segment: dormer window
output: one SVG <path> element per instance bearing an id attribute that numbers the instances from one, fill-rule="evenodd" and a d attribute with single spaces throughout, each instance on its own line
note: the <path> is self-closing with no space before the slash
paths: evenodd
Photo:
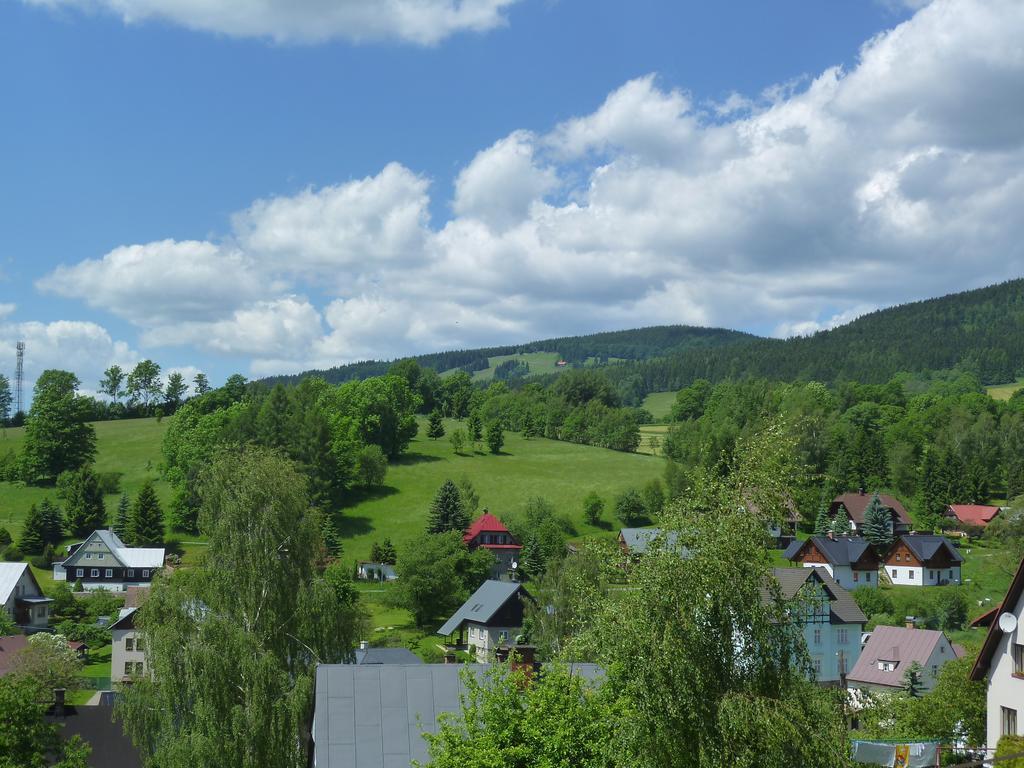
<path id="1" fill-rule="evenodd" d="M 880 660 L 877 662 L 877 666 L 880 671 L 889 672 L 895 671 L 898 662 L 890 661 Z"/>

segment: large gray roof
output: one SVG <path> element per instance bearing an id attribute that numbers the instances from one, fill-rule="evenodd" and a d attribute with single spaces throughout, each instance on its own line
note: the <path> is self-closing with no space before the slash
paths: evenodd
<path id="1" fill-rule="evenodd" d="M 642 554 L 646 552 L 654 541 L 664 533 L 661 528 L 621 528 L 620 536 L 631 554 Z M 689 551 L 684 547 L 678 546 L 678 531 L 669 531 L 664 537 L 664 547 L 669 548 L 679 547 L 682 557 L 689 557 Z"/>
<path id="2" fill-rule="evenodd" d="M 18 562 L 0 562 L 0 610 L 6 604 L 23 574 L 28 567 L 28 563 Z"/>
<path id="3" fill-rule="evenodd" d="M 852 537 L 842 536 L 831 539 L 825 536 L 812 536 L 806 541 L 812 543 L 825 557 L 832 566 L 848 566 L 858 561 L 869 547 L 868 541 L 861 537 Z M 806 542 L 793 541 L 783 555 L 788 559 L 792 560 Z"/>
<path id="4" fill-rule="evenodd" d="M 413 760 L 429 762 L 429 755 L 422 731 L 436 732 L 440 713 L 460 711 L 460 696 L 464 690 L 461 674 L 465 669 L 480 677 L 490 665 L 421 664 L 416 665 L 321 665 L 317 668 L 314 718 L 313 722 L 314 768 L 408 768 Z M 602 674 L 596 665 L 573 665 L 570 669 L 589 680 Z"/>
<path id="5" fill-rule="evenodd" d="M 364 649 L 360 648 L 355 651 L 355 664 L 388 664 L 392 665 L 407 664 L 423 664 L 422 660 L 407 648 L 368 647 Z"/>
<path id="6" fill-rule="evenodd" d="M 867 622 L 866 617 L 850 593 L 831 578 L 824 567 L 811 568 L 803 567 L 801 568 L 774 568 L 774 575 L 780 586 L 780 590 L 784 598 L 792 599 L 803 585 L 816 577 L 823 585 L 830 598 L 830 610 L 832 623 L 848 624 L 853 623 L 863 624 Z"/>
<path id="7" fill-rule="evenodd" d="M 447 636 L 456 631 L 465 620 L 473 621 L 486 624 L 507 602 L 521 591 L 528 595 L 522 583 L 493 580 L 488 580 L 483 583 L 473 594 L 437 632 L 437 634 Z"/>
<path id="8" fill-rule="evenodd" d="M 901 536 L 896 542 L 897 545 L 901 541 L 924 563 L 930 561 L 940 549 L 947 548 L 954 562 L 962 562 L 963 558 L 947 537 L 935 535 L 928 535 L 914 534 Z"/>
<path id="9" fill-rule="evenodd" d="M 128 568 L 157 569 L 163 567 L 165 556 L 165 548 L 149 548 L 127 547 L 119 537 L 110 529 L 97 529 L 81 543 L 83 545 L 94 537 L 102 541 L 111 553 L 123 566 Z M 74 555 L 64 560 L 65 564 Z"/>

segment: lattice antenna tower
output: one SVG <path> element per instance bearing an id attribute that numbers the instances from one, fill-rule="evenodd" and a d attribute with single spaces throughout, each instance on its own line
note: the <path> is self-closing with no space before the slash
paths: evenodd
<path id="1" fill-rule="evenodd" d="M 15 375 L 16 383 L 16 408 L 15 413 L 23 413 L 23 371 L 25 344 L 22 340 L 16 343 L 16 371 Z"/>

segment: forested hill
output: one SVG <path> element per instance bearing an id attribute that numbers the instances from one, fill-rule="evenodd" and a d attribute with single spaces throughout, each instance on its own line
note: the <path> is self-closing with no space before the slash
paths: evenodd
<path id="1" fill-rule="evenodd" d="M 755 338 L 739 344 L 715 348 L 693 349 L 659 359 L 611 367 L 608 372 L 624 389 L 642 393 L 677 389 L 699 378 L 715 381 L 751 377 L 788 381 L 805 380 L 883 383 L 900 371 L 915 372 L 951 369 L 958 366 L 976 372 L 984 384 L 1003 383 L 1024 374 L 1024 280 L 1018 279 L 993 286 L 876 311 L 863 316 L 846 325 L 809 336 L 782 340 Z"/>
<path id="2" fill-rule="evenodd" d="M 680 354 L 688 350 L 707 349 L 745 342 L 757 338 L 749 334 L 725 329 L 672 325 L 541 340 L 515 345 L 425 354 L 413 357 L 421 366 L 442 372 L 459 368 L 470 372 L 487 368 L 491 357 L 537 352 L 554 352 L 571 364 L 581 364 L 589 360 L 600 363 L 608 361 L 637 361 Z M 309 376 L 318 376 L 333 384 L 385 374 L 392 362 L 373 360 L 267 379 L 268 383 L 293 383 Z"/>

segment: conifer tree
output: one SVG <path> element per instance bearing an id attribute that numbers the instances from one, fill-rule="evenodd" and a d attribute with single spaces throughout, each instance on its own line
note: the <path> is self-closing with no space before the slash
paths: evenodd
<path id="1" fill-rule="evenodd" d="M 833 530 L 833 521 L 829 514 L 827 506 L 822 505 L 816 518 L 814 531 L 815 535 L 822 536 L 826 536 L 829 532 Z"/>
<path id="2" fill-rule="evenodd" d="M 27 516 L 24 521 L 18 548 L 25 554 L 38 554 L 42 552 L 45 546 L 45 524 L 39 509 L 33 504 L 30 508 Z"/>
<path id="3" fill-rule="evenodd" d="M 383 563 L 383 554 L 381 544 L 375 541 L 372 544 L 369 558 L 371 562 L 378 563 Z"/>
<path id="4" fill-rule="evenodd" d="M 44 544 L 56 545 L 64 536 L 64 521 L 61 509 L 51 502 L 48 498 L 44 498 L 40 505 L 39 512 L 42 519 Z"/>
<path id="5" fill-rule="evenodd" d="M 163 513 L 158 500 L 152 481 L 148 479 L 141 488 L 133 506 L 130 519 L 130 534 L 132 546 L 143 547 L 153 546 L 162 543 L 164 535 Z"/>
<path id="6" fill-rule="evenodd" d="M 276 384 L 259 409 L 256 422 L 257 440 L 262 445 L 278 449 L 287 447 L 291 443 L 289 432 L 290 402 L 287 390 L 282 384 Z"/>
<path id="7" fill-rule="evenodd" d="M 341 554 L 342 548 L 341 544 L 333 518 L 329 513 L 323 513 L 321 523 L 321 536 L 325 548 L 329 555 L 336 558 Z"/>
<path id="8" fill-rule="evenodd" d="M 891 545 L 893 539 L 891 528 L 891 514 L 888 509 L 883 506 L 877 493 L 876 492 L 864 513 L 863 537 L 879 551 Z"/>
<path id="9" fill-rule="evenodd" d="M 486 439 L 490 452 L 494 454 L 499 454 L 504 443 L 503 429 L 500 421 L 496 420 L 488 424 L 486 432 Z"/>
<path id="10" fill-rule="evenodd" d="M 65 515 L 68 528 L 73 535 L 85 537 L 95 530 L 104 528 L 106 521 L 106 513 L 102 492 L 96 476 L 91 467 L 85 466 L 70 475 L 61 489 L 65 506 Z"/>
<path id="11" fill-rule="evenodd" d="M 483 423 L 480 415 L 477 411 L 473 411 L 469 416 L 467 422 L 467 426 L 470 438 L 474 444 L 478 444 L 482 441 L 483 435 Z"/>
<path id="12" fill-rule="evenodd" d="M 435 409 L 430 413 L 429 418 L 428 432 L 427 433 L 428 437 L 435 440 L 444 436 L 445 432 L 441 414 L 439 410 Z"/>
<path id="13" fill-rule="evenodd" d="M 380 555 L 381 557 L 380 562 L 386 564 L 394 565 L 397 559 L 396 550 L 390 538 L 385 538 L 381 547 Z"/>
<path id="14" fill-rule="evenodd" d="M 941 486 L 939 471 L 939 465 L 933 448 L 926 448 L 923 454 L 919 471 L 917 508 L 918 506 L 918 518 L 923 527 L 930 528 L 936 527 L 946 507 L 952 500 L 946 498 L 945 491 Z"/>
<path id="15" fill-rule="evenodd" d="M 451 479 L 445 481 L 436 494 L 429 511 L 427 533 L 440 533 L 452 530 L 461 532 L 468 528 L 470 522 L 469 517 L 465 510 L 459 489 Z"/>
<path id="16" fill-rule="evenodd" d="M 544 570 L 544 561 L 543 552 L 537 537 L 530 535 L 524 542 L 520 557 L 519 570 L 530 577 L 535 577 L 541 574 Z"/>
<path id="17" fill-rule="evenodd" d="M 126 492 L 121 495 L 113 524 L 114 533 L 123 541 L 127 543 L 130 538 L 131 508 L 130 502 Z"/>
<path id="18" fill-rule="evenodd" d="M 536 420 L 530 412 L 527 412 L 524 417 L 523 428 L 523 434 L 524 438 L 528 439 L 539 436 L 539 431 Z"/>

